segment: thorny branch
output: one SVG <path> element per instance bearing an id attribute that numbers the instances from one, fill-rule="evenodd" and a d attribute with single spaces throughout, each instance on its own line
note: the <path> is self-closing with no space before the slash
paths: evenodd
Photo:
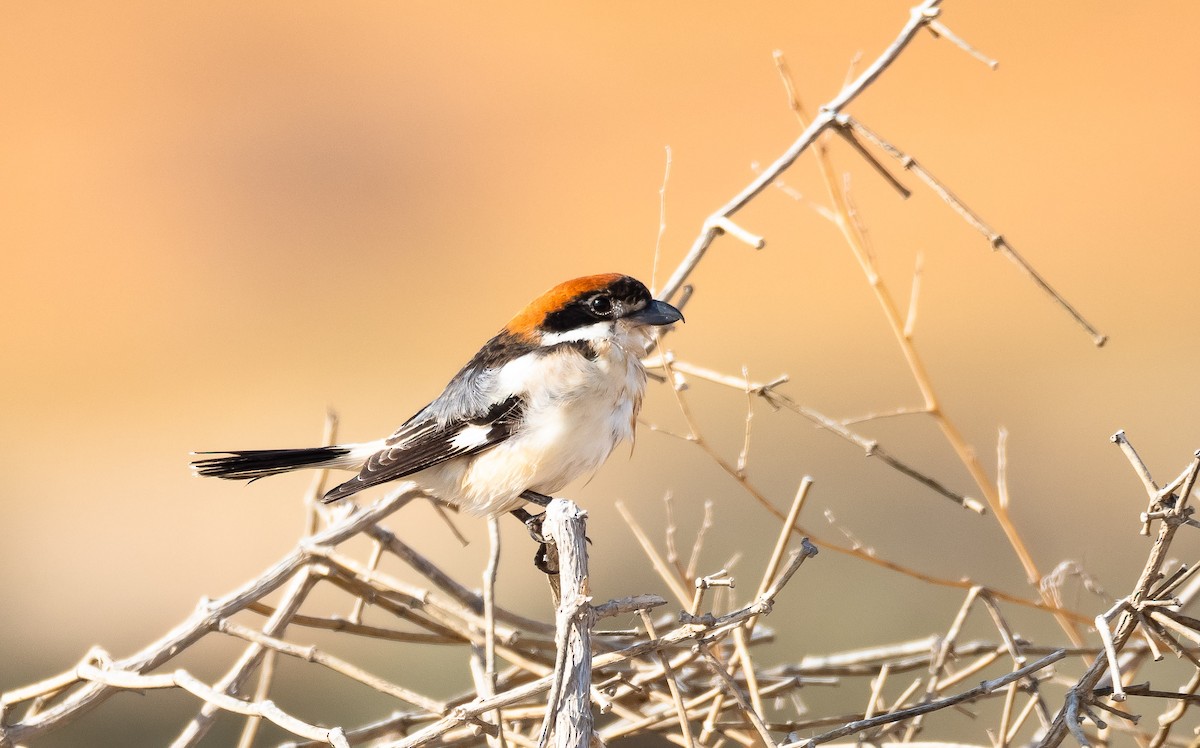
<path id="1" fill-rule="evenodd" d="M 790 410 L 839 435 L 847 434 L 847 440 L 864 447 L 867 457 L 877 457 L 883 450 L 877 442 L 871 442 L 838 425 L 833 419 L 797 402 L 778 390 L 787 380 L 786 375 L 768 383 L 751 382 L 677 359 L 671 351 L 666 351 L 647 364 L 672 372 L 670 378 L 677 382 L 686 382 L 682 374 L 741 390 L 747 388 L 773 405 Z M 952 579 L 929 574 L 886 559 L 858 546 L 840 544 L 822 537 L 802 524 L 794 529 L 799 534 L 809 536 L 820 546 L 932 585 L 966 590 L 976 585 L 974 581 L 961 577 Z M 685 438 L 705 450 L 714 462 L 770 513 L 780 519 L 784 518 L 783 512 L 773 505 L 748 477 L 740 474 L 711 447 L 700 432 L 687 404 L 685 393 L 679 391 L 676 395 L 689 430 Z M 1089 623 L 1085 617 L 1061 606 L 1056 600 L 1046 597 L 1040 600 L 1031 600 L 997 589 L 989 588 L 989 593 L 1004 601 L 1049 612 L 1077 623 Z M 906 464 L 894 465 L 885 458 L 884 463 L 894 467 L 903 474 L 927 486 L 967 508 L 982 512 L 983 506 L 978 500 L 951 492 L 935 479 Z M 648 542 L 643 530 L 630 523 L 644 548 Z M 656 567 L 667 566 L 656 553 L 650 556 Z M 667 582 L 678 590 L 678 582 L 672 579 Z M 648 424 L 649 428 L 658 430 L 654 424 Z"/>
<path id="2" fill-rule="evenodd" d="M 914 160 L 856 123 L 844 110 L 896 60 L 922 29 L 934 28 L 934 36 L 943 36 L 978 58 L 986 59 L 939 22 L 941 0 L 926 0 L 911 10 L 909 20 L 891 46 L 836 96 L 822 106 L 796 139 L 780 157 L 756 175 L 750 183 L 706 219 L 687 256 L 659 291 L 661 298 L 669 301 L 679 292 L 716 238 L 727 232 L 757 249 L 765 245 L 764 240 L 734 223 L 732 217 L 779 177 L 828 129 L 845 135 L 850 131 L 872 136 L 872 141 L 915 173 L 966 220 L 983 233 L 993 248 L 1004 253 L 1048 295 L 1083 327 L 1098 347 L 1107 340 L 1082 315 L 1059 294 L 995 231 Z M 847 140 L 881 173 L 907 197 L 907 191 L 850 135 Z M 795 101 L 794 89 L 789 86 L 789 97 Z"/>
<path id="3" fill-rule="evenodd" d="M 660 298 L 669 301 L 679 292 L 715 239 L 736 226 L 731 217 L 743 208 L 795 162 L 797 158 L 809 148 L 824 131 L 835 124 L 837 114 L 856 98 L 894 62 L 922 29 L 938 17 L 942 0 L 927 0 L 911 10 L 909 19 L 895 40 L 857 79 L 845 86 L 839 94 L 821 108 L 821 112 L 782 155 L 707 219 L 687 255 L 659 292 Z M 761 239 L 755 238 L 750 244 L 757 247 L 762 245 Z M 743 240 L 749 232 L 735 231 Z"/>
<path id="4" fill-rule="evenodd" d="M 972 689 L 956 695 L 907 709 L 899 710 L 867 719 L 850 722 L 842 727 L 814 737 L 788 744 L 785 748 L 793 746 L 813 746 L 880 725 L 911 719 L 950 706 L 972 701 L 991 694 L 1011 682 L 1015 682 L 1032 674 L 1062 659 L 1066 654 L 1065 650 L 1060 649 L 1022 668 L 999 678 L 984 682 Z"/>
<path id="5" fill-rule="evenodd" d="M 1173 619 L 1171 611 L 1182 606 L 1183 600 L 1163 595 L 1163 588 L 1173 588 L 1174 580 L 1158 589 L 1154 587 L 1162 578 L 1168 552 L 1178 530 L 1186 525 L 1192 510 L 1189 503 L 1200 469 L 1200 451 L 1197 451 L 1183 476 L 1179 492 L 1165 496 L 1153 507 L 1151 519 L 1160 521 L 1158 534 L 1132 592 L 1097 623 L 1105 628 L 1104 642 L 1107 656 L 1096 658 L 1083 676 L 1068 691 L 1065 703 L 1038 745 L 1043 748 L 1060 745 L 1068 730 L 1083 747 L 1092 745 L 1082 726 L 1085 715 L 1089 715 L 1088 707 L 1097 703 L 1096 687 L 1106 675 L 1111 681 L 1110 699 L 1125 702 L 1123 680 L 1127 675 L 1115 653 L 1123 650 L 1139 627 L 1148 623 L 1147 618 L 1160 625 Z M 1149 485 L 1154 485 L 1148 471 L 1121 431 L 1111 439 L 1122 448 L 1140 478 Z M 1200 621 L 1190 625 L 1166 626 L 1194 640 L 1200 640 Z M 1170 642 L 1171 636 L 1166 629 L 1152 624 L 1150 635 Z M 1116 624 L 1110 633 L 1106 628 L 1112 616 L 1116 616 Z M 1163 722 L 1167 732 L 1177 718 Z M 1159 744 L 1167 737 L 1165 732 L 1154 741 Z"/>

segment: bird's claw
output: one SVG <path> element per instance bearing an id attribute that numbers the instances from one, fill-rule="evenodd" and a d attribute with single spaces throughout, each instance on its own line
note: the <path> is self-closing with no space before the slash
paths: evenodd
<path id="1" fill-rule="evenodd" d="M 556 564 L 557 558 L 552 559 L 549 553 L 547 543 L 540 543 L 534 557 L 534 566 L 540 571 L 549 576 L 554 576 L 560 574 Z"/>
<path id="2" fill-rule="evenodd" d="M 558 575 L 556 564 L 552 564 L 545 537 L 541 530 L 544 518 L 544 512 L 534 515 L 522 508 L 518 508 L 509 512 L 525 524 L 531 537 L 538 545 L 534 558 L 534 566 L 539 570 L 548 575 Z"/>
<path id="3" fill-rule="evenodd" d="M 544 512 L 534 515 L 523 509 L 515 509 L 510 512 L 525 524 L 532 539 L 539 544 L 545 544 L 545 538 L 542 532 L 542 527 L 544 519 Z"/>

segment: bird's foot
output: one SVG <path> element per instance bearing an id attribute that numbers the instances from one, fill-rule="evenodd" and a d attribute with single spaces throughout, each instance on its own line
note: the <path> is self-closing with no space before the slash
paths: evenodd
<path id="1" fill-rule="evenodd" d="M 544 512 L 535 515 L 522 508 L 511 510 L 510 513 L 524 523 L 527 528 L 532 539 L 539 544 L 545 544 L 545 539 L 542 530 L 542 526 L 544 518 Z"/>
<path id="2" fill-rule="evenodd" d="M 552 557 L 546 543 L 540 543 L 535 553 L 533 561 L 536 568 L 548 576 L 555 576 L 559 574 L 559 570 L 557 566 L 557 556 Z"/>
<path id="3" fill-rule="evenodd" d="M 542 532 L 542 525 L 545 513 L 533 514 L 519 507 L 509 512 L 523 522 L 526 526 L 532 539 L 539 544 L 534 556 L 534 566 L 539 570 L 548 575 L 558 575 L 558 569 L 551 559 L 545 537 Z"/>

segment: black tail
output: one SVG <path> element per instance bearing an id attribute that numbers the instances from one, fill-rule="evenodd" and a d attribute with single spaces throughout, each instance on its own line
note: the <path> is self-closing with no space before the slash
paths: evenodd
<path id="1" fill-rule="evenodd" d="M 331 446 L 326 447 L 295 449 L 255 450 L 223 452 L 208 452 L 195 454 L 219 454 L 225 456 L 204 458 L 192 462 L 192 468 L 196 475 L 235 480 L 253 480 L 306 467 L 315 467 L 350 453 L 350 448 Z"/>

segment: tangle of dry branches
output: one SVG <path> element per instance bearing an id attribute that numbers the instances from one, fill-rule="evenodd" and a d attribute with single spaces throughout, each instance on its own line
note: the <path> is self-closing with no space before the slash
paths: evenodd
<path id="1" fill-rule="evenodd" d="M 555 623 L 522 616 L 495 600 L 500 535 L 494 522 L 481 593 L 454 579 L 383 522 L 422 495 L 413 483 L 401 485 L 372 504 L 334 512 L 320 505 L 324 475 L 309 490 L 307 530 L 291 552 L 239 588 L 201 606 L 177 627 L 133 655 L 117 659 L 94 647 L 70 670 L 0 697 L 0 747 L 24 745 L 102 705 L 117 692 L 175 690 L 194 696 L 197 712 L 180 730 L 174 746 L 197 745 L 220 718 L 243 717 L 240 746 L 255 745 L 264 720 L 289 733 L 294 745 L 458 745 L 523 746 L 604 744 L 637 735 L 657 735 L 680 746 L 813 746 L 849 736 L 871 743 L 914 741 L 938 717 L 992 702 L 998 717 L 985 728 L 991 746 L 1024 741 L 1055 747 L 1069 734 L 1084 747 L 1126 732 L 1145 746 L 1182 744 L 1175 728 L 1200 696 L 1200 622 L 1182 612 L 1200 590 L 1199 565 L 1169 567 L 1169 553 L 1178 532 L 1197 526 L 1190 502 L 1200 468 L 1200 454 L 1161 488 L 1122 432 L 1113 437 L 1146 489 L 1146 508 L 1138 516 L 1143 535 L 1158 531 L 1132 591 L 1098 616 L 1067 609 L 1010 514 L 1002 445 L 992 479 L 944 406 L 913 338 L 920 269 L 914 274 L 910 307 L 902 310 L 867 250 L 864 223 L 833 160 L 830 142 L 841 143 L 903 196 L 910 191 L 876 156 L 887 156 L 931 190 L 1102 346 L 1105 339 L 1011 244 L 920 162 L 848 110 L 923 33 L 951 43 L 992 67 L 996 65 L 944 24 L 940 0 L 925 0 L 911 9 L 893 42 L 812 116 L 805 111 L 782 53 L 775 60 L 801 134 L 706 220 L 658 295 L 684 306 L 694 290 L 686 282 L 722 235 L 759 249 L 767 241 L 733 219 L 772 185 L 788 193 L 782 176 L 804 153 L 812 153 L 829 197 L 816 211 L 837 227 L 863 273 L 922 397 L 921 405 L 871 417 L 915 414 L 930 419 L 975 484 L 969 495 L 903 459 L 858 428 L 865 419 L 837 419 L 784 393 L 787 375 L 763 383 L 687 361 L 663 346 L 646 364 L 662 374 L 688 427 L 684 438 L 727 474 L 749 501 L 781 521 L 772 553 L 745 603 L 734 603 L 732 565 L 702 573 L 702 548 L 718 525 L 709 504 L 686 564 L 679 556 L 673 514 L 662 551 L 633 514 L 618 504 L 635 540 L 675 601 L 631 589 L 626 597 L 595 604 L 590 593 L 583 513 L 570 502 L 553 501 L 545 527 L 559 566 Z M 753 409 L 756 402 L 802 417 L 955 505 L 998 525 L 1035 592 L 1011 592 L 959 576 L 944 576 L 898 564 L 858 544 L 828 540 L 806 529 L 801 518 L 814 481 L 806 475 L 787 509 L 747 477 Z M 777 598 L 818 546 L 939 589 L 959 589 L 964 599 L 953 621 L 930 623 L 930 636 L 908 641 L 877 643 L 771 664 L 760 654 L 775 635 L 766 625 Z M 401 684 L 305 641 L 317 630 L 376 642 L 459 648 L 470 664 L 475 687 L 449 698 L 432 696 L 421 678 Z M 395 701 L 394 710 L 362 725 L 332 725 L 282 708 L 271 699 L 278 660 L 298 660 Z M 730 460 L 701 432 L 686 391 L 689 378 L 722 385 L 748 402 L 741 452 Z M 236 641 L 242 649 L 220 678 L 206 680 L 173 663 L 208 637 Z M 805 713 L 799 691 L 833 686 L 864 693 L 863 707 L 852 713 Z M 1130 681 L 1168 651 L 1193 670 L 1181 689 L 1159 689 Z M 1037 611 L 1057 621 L 1065 642 L 1025 640 L 1009 622 L 1012 608 Z M 337 590 L 347 607 L 345 616 L 318 615 L 305 608 L 316 588 Z M 1167 704 L 1151 731 L 1139 728 L 1130 700 Z M 987 621 L 990 637 L 967 640 L 962 633 L 973 615 Z M 637 614 L 635 630 L 605 631 L 600 622 Z M 402 565 L 422 581 L 412 584 L 382 570 L 384 560 Z M 364 559 L 345 549 L 358 536 L 371 541 Z M 1078 678 L 1055 671 L 1082 662 Z M 332 444 L 336 424 L 331 419 L 325 438 Z"/>

